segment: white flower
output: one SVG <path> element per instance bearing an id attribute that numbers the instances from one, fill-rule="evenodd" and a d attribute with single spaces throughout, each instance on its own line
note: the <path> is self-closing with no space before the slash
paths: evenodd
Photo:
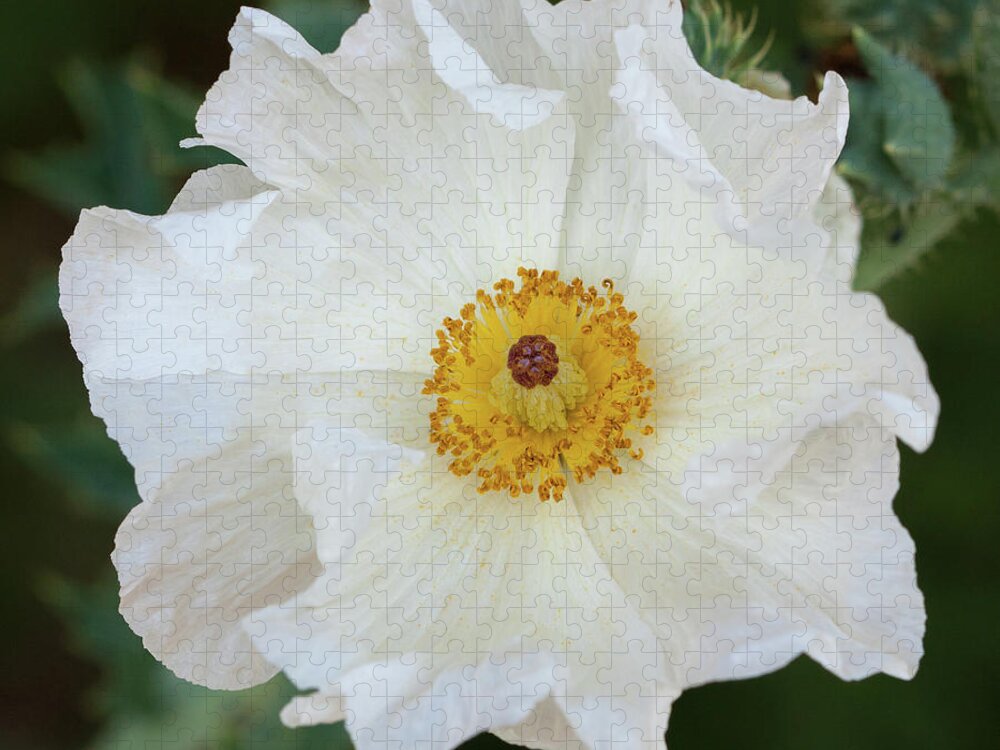
<path id="1" fill-rule="evenodd" d="M 860 228 L 845 184 L 829 176 L 848 124 L 846 85 L 829 73 L 819 102 L 771 100 L 700 71 L 682 37 L 680 3 L 649 0 L 466 2 L 378 0 L 331 55 L 319 55 L 283 22 L 259 10 L 243 10 L 231 34 L 233 59 L 197 115 L 201 142 L 227 149 L 246 163 L 195 173 L 163 217 L 101 208 L 85 211 L 64 252 L 60 296 L 94 407 L 133 465 L 142 501 L 121 525 L 113 558 L 121 579 L 121 611 L 152 653 L 181 677 L 216 688 L 246 688 L 283 671 L 305 692 L 282 712 L 290 726 L 346 720 L 358 747 L 450 747 L 483 730 L 531 747 L 661 747 L 671 703 L 689 685 L 763 674 L 805 652 L 842 678 L 914 674 L 922 649 L 925 608 L 915 581 L 913 541 L 891 511 L 900 473 L 896 436 L 922 451 L 931 441 L 939 406 L 918 350 L 873 297 L 849 289 Z"/>

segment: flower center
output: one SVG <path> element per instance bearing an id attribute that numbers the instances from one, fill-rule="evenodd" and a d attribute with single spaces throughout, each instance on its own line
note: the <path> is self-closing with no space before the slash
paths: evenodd
<path id="1" fill-rule="evenodd" d="M 489 402 L 503 413 L 514 417 L 538 432 L 554 429 L 567 430 L 567 415 L 583 401 L 588 391 L 587 377 L 563 343 L 558 344 L 541 334 L 521 336 L 508 350 L 507 368 L 500 370 L 490 381 Z"/>
<path id="2" fill-rule="evenodd" d="M 475 302 L 464 305 L 458 319 L 447 317 L 437 334 L 438 346 L 430 351 L 436 365 L 433 378 L 426 381 L 424 393 L 437 395 L 436 407 L 430 416 L 430 439 L 440 455 L 452 455 L 449 470 L 460 477 L 476 473 L 479 492 L 508 491 L 513 496 L 536 491 L 541 500 L 562 498 L 569 474 L 581 482 L 605 467 L 615 474 L 622 472 L 620 459 L 624 451 L 639 459 L 643 452 L 632 444 L 636 436 L 652 434 L 652 426 L 641 422 L 651 411 L 652 371 L 637 359 L 638 336 L 631 324 L 637 319 L 609 279 L 602 282 L 603 292 L 576 279 L 564 283 L 557 272 L 519 269 L 520 290 L 510 278 L 494 283 L 494 295 L 479 289 Z"/>

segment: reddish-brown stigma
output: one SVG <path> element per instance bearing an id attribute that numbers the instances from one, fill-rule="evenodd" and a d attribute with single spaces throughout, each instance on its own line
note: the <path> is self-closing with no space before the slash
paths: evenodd
<path id="1" fill-rule="evenodd" d="M 555 344 L 543 335 L 523 335 L 509 348 L 507 359 L 507 365 L 515 382 L 526 388 L 531 389 L 538 385 L 548 386 L 558 373 L 559 361 Z"/>

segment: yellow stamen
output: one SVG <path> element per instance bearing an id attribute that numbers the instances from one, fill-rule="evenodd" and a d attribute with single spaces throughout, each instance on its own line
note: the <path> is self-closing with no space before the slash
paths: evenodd
<path id="1" fill-rule="evenodd" d="M 536 491 L 541 500 L 561 498 L 567 483 L 563 467 L 578 481 L 594 476 L 601 467 L 620 474 L 619 456 L 626 452 L 640 458 L 642 449 L 633 446 L 634 436 L 652 434 L 652 426 L 640 423 L 651 411 L 652 371 L 637 360 L 638 335 L 632 327 L 637 315 L 626 308 L 610 280 L 603 281 L 603 293 L 577 279 L 563 283 L 556 272 L 517 269 L 522 287 L 515 291 L 514 281 L 505 278 L 494 285 L 495 295 L 478 290 L 476 303 L 463 306 L 458 319 L 446 318 L 437 334 L 438 346 L 430 351 L 436 365 L 433 378 L 427 381 L 423 392 L 439 396 L 430 418 L 431 439 L 440 455 L 452 455 L 450 470 L 460 477 L 476 472 L 479 492 L 507 490 L 513 496 Z"/>

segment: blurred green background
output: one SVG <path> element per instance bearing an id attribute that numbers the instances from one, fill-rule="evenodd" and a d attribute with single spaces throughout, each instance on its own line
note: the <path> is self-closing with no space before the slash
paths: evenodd
<path id="1" fill-rule="evenodd" d="M 187 174 L 224 157 L 216 152 L 178 150 L 177 139 L 193 134 L 193 115 L 203 93 L 228 63 L 227 35 L 239 3 L 217 0 L 128 3 L 115 0 L 38 0 L 0 4 L 0 71 L 0 239 L 4 272 L 0 277 L 0 471 L 7 487 L 0 559 L 4 642 L 0 687 L 0 746 L 9 750 L 84 748 L 127 750 L 350 747 L 340 726 L 293 732 L 280 727 L 277 710 L 292 690 L 281 679 L 243 694 L 216 693 L 180 683 L 148 655 L 117 614 L 117 591 L 109 558 L 115 527 L 137 497 L 129 468 L 88 408 L 79 367 L 56 307 L 55 268 L 80 208 L 103 203 L 150 213 L 162 212 Z M 1000 497 L 996 455 L 1000 413 L 1000 307 L 996 290 L 1000 279 L 1000 96 L 1000 13 L 994 0 L 760 0 L 732 4 L 745 20 L 757 9 L 753 31 L 711 2 L 695 3 L 685 29 L 702 62 L 720 74 L 746 81 L 756 67 L 782 71 L 795 94 L 815 94 L 817 73 L 833 68 L 851 80 L 853 125 L 839 169 L 853 183 L 867 220 L 858 285 L 880 292 L 895 319 L 916 336 L 944 405 L 937 441 L 925 457 L 904 450 L 901 491 L 894 506 L 917 542 L 919 581 L 928 601 L 927 651 L 917 678 L 908 683 L 882 677 L 846 685 L 806 659 L 765 678 L 707 686 L 687 692 L 675 706 L 668 737 L 672 750 L 741 746 L 767 748 L 995 747 L 1000 711 L 1000 647 Z M 328 51 L 363 9 L 356 0 L 285 0 L 265 4 L 301 30 L 315 46 Z M 501 747 L 501 742 L 485 735 L 473 741 L 475 747 Z M 771 44 L 762 60 L 756 54 L 771 34 Z"/>

